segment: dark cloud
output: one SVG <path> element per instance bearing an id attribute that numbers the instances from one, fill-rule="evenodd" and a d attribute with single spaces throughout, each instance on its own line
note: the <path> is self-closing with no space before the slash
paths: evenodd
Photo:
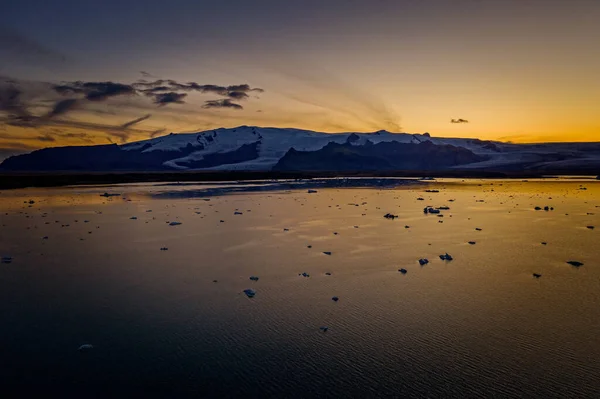
<path id="1" fill-rule="evenodd" d="M 28 110 L 26 103 L 22 99 L 22 91 L 11 81 L 0 82 L 0 110 L 7 114 L 9 119 L 17 121 L 21 120 L 26 121 L 30 119 L 31 115 Z"/>
<path id="2" fill-rule="evenodd" d="M 465 123 L 469 123 L 469 121 L 465 119 L 460 118 L 458 119 L 451 119 L 450 123 L 457 124 Z"/>
<path id="3" fill-rule="evenodd" d="M 77 104 L 78 100 L 74 99 L 66 99 L 64 100 L 58 101 L 54 106 L 52 110 L 47 114 L 47 117 L 51 118 L 65 113 L 74 108 L 75 105 Z"/>
<path id="4" fill-rule="evenodd" d="M 153 103 L 159 106 L 165 106 L 169 104 L 183 104 L 190 91 L 217 95 L 225 98 L 205 101 L 203 108 L 208 109 L 227 108 L 237 110 L 244 109 L 237 101 L 248 99 L 251 92 L 264 92 L 259 88 L 252 88 L 247 84 L 224 86 L 210 84 L 202 85 L 195 82 L 181 83 L 171 79 L 160 79 L 152 81 L 140 80 L 131 84 L 110 81 L 98 82 L 77 81 L 54 84 L 46 82 L 33 82 L 10 79 L 0 75 L 0 126 L 14 126 L 26 128 L 44 128 L 43 133 L 33 140 L 50 142 L 59 136 L 63 138 L 67 137 L 56 132 L 45 134 L 53 129 L 83 129 L 95 132 L 100 132 L 116 137 L 122 142 L 126 142 L 133 133 L 149 134 L 153 137 L 163 133 L 166 129 L 151 130 L 135 128 L 137 124 L 151 117 L 150 113 L 119 125 L 88 122 L 64 118 L 75 109 L 94 112 L 108 112 L 89 105 L 94 102 L 103 102 L 111 99 L 132 96 L 140 96 L 151 99 Z M 90 140 L 89 137 L 74 137 L 83 140 Z M 45 112 L 39 112 L 43 108 L 47 108 Z"/>
<path id="5" fill-rule="evenodd" d="M 224 99 L 220 100 L 213 100 L 205 101 L 205 103 L 202 107 L 207 109 L 212 108 L 231 108 L 240 110 L 244 108 L 240 105 L 232 102 L 231 100 L 227 99 Z"/>
<path id="6" fill-rule="evenodd" d="M 160 105 L 166 105 L 171 103 L 175 103 L 180 104 L 184 103 L 183 99 L 188 95 L 185 93 L 168 92 L 166 93 L 159 93 L 150 95 L 154 98 L 153 103 Z"/>
<path id="7" fill-rule="evenodd" d="M 181 83 L 173 80 L 165 79 L 160 79 L 152 82 L 140 81 L 133 84 L 134 87 L 145 94 L 169 91 L 195 91 L 203 93 L 208 93 L 230 98 L 236 100 L 241 100 L 249 98 L 248 92 L 264 92 L 264 90 L 260 88 L 251 88 L 248 84 L 244 84 L 225 86 L 210 84 L 201 85 L 195 82 Z"/>
<path id="8" fill-rule="evenodd" d="M 248 98 L 249 96 L 245 92 L 239 91 L 232 91 L 228 93 L 228 97 L 229 97 L 236 100 L 243 100 Z"/>
<path id="9" fill-rule="evenodd" d="M 54 90 L 58 93 L 63 94 L 84 94 L 86 99 L 92 101 L 103 101 L 111 97 L 126 95 L 132 95 L 137 94 L 136 89 L 131 85 L 124 84 L 107 81 L 108 82 L 85 82 L 77 81 L 61 85 L 54 86 Z"/>
<path id="10" fill-rule="evenodd" d="M 125 123 L 122 126 L 121 124 L 121 128 L 126 129 L 136 124 L 148 119 L 153 115 L 150 114 L 148 114 L 130 121 Z"/>

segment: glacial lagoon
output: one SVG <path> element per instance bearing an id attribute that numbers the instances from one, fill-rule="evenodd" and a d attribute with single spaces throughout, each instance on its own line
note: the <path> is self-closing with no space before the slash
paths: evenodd
<path id="1" fill-rule="evenodd" d="M 0 339 L 2 343 L 1 388 L 5 393 L 48 395 L 178 397 L 403 397 L 508 398 L 599 397 L 600 386 L 600 181 L 583 178 L 551 178 L 530 180 L 394 179 L 350 179 L 183 184 L 163 183 L 5 190 L 0 192 Z M 440 213 L 423 212 L 430 207 Z"/>

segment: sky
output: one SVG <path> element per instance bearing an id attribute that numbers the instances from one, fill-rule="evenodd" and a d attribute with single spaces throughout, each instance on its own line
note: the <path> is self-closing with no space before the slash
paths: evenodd
<path id="1" fill-rule="evenodd" d="M 183 0 L 158 1 L 108 0 L 0 0 L 0 157 L 49 146 L 123 143 L 175 132 L 190 132 L 243 125 L 290 127 L 329 132 L 368 132 L 380 130 L 519 142 L 574 141 L 599 141 L 600 129 L 600 0 L 233 0 L 223 1 Z"/>

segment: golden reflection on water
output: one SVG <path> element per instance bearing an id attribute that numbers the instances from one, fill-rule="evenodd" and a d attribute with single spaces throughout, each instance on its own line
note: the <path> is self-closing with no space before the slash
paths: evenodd
<path id="1" fill-rule="evenodd" d="M 482 396 L 550 397 L 565 389 L 575 397 L 592 397 L 596 393 L 600 364 L 599 318 L 600 286 L 600 181 L 546 180 L 527 181 L 442 179 L 423 186 L 408 185 L 394 189 L 319 189 L 312 195 L 303 190 L 227 195 L 205 198 L 185 198 L 184 192 L 203 187 L 145 185 L 14 190 L 0 193 L 0 253 L 14 256 L 13 264 L 3 265 L 0 283 L 0 308 L 8 347 L 20 348 L 9 360 L 24 358 L 52 364 L 84 337 L 98 343 L 99 353 L 112 357 L 100 371 L 122 365 L 148 373 L 146 366 L 163 372 L 186 363 L 197 365 L 199 360 L 224 374 L 240 363 L 240 379 L 253 381 L 276 374 L 281 361 L 271 368 L 260 360 L 298 349 L 284 360 L 294 372 L 307 373 L 304 381 L 333 383 L 322 370 L 336 370 L 365 386 L 376 379 L 385 392 L 395 392 L 395 375 L 410 381 L 413 389 L 454 386 Z M 24 334 L 29 342 L 43 341 L 44 346 L 59 352 L 47 358 L 19 342 Z M 424 206 L 449 206 L 440 216 L 422 213 Z M 28 320 L 45 319 L 42 341 L 39 329 L 26 328 Z M 256 297 L 248 300 L 241 291 L 255 287 Z M 565 263 L 572 259 L 585 264 L 577 269 Z M 449 263 L 438 258 L 447 252 L 455 258 Z M 154 197 L 170 190 L 180 197 Z M 100 197 L 104 191 L 123 194 L 118 197 Z M 331 328 L 325 336 L 318 330 L 323 324 Z M 388 212 L 399 216 L 392 221 L 382 217 Z M 251 274 L 261 277 L 257 282 L 249 281 Z M 421 268 L 419 258 L 431 261 Z M 390 374 L 380 379 L 383 370 Z"/>

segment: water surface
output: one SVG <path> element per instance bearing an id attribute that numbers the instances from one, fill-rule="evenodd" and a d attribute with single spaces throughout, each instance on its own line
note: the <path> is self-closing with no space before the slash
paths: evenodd
<path id="1" fill-rule="evenodd" d="M 13 257 L 11 263 L 0 264 L 0 339 L 2 343 L 1 389 L 10 392 L 91 396 L 124 395 L 168 397 L 449 397 L 598 397 L 600 388 L 600 182 L 568 179 L 521 181 L 447 179 L 433 182 L 408 181 L 389 184 L 310 185 L 285 182 L 197 185 L 149 184 L 14 190 L 0 192 L 0 255 Z M 449 206 L 438 215 L 422 213 L 425 206 Z M 242 293 L 248 287 L 257 291 L 253 299 Z M 449 263 L 438 256 L 447 252 L 455 259 Z M 93 344 L 93 350 L 77 351 L 81 344 Z M 565 263 L 571 259 L 585 264 L 578 268 Z M 418 259 L 427 258 L 431 263 L 420 267 Z M 383 217 L 387 212 L 399 216 L 392 220 Z M 104 198 L 104 192 L 121 195 Z"/>

